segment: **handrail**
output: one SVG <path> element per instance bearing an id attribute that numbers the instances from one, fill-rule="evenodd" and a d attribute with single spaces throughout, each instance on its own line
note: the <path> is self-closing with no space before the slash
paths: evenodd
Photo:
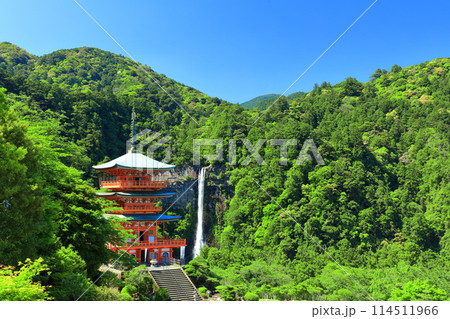
<path id="1" fill-rule="evenodd" d="M 154 277 L 151 273 L 151 272 L 147 267 L 147 271 L 150 275 L 153 281 L 153 282 L 157 289 L 160 289 L 160 287 L 157 283 L 155 278 Z"/>
<path id="2" fill-rule="evenodd" d="M 152 242 L 138 242 L 138 246 L 145 247 L 153 247 L 157 246 L 158 247 L 162 247 L 168 245 L 179 245 L 181 246 L 186 245 L 186 239 L 167 239 L 165 240 L 160 240 Z"/>
<path id="3" fill-rule="evenodd" d="M 114 187 L 123 188 L 127 187 L 132 188 L 147 187 L 162 188 L 166 187 L 166 182 L 164 181 L 125 181 L 118 180 L 114 181 L 101 181 L 100 184 L 101 188 Z"/>
<path id="4" fill-rule="evenodd" d="M 132 213 L 150 213 L 161 212 L 162 210 L 161 206 L 160 208 L 157 207 L 150 209 L 144 209 L 146 210 L 140 209 L 128 209 L 121 211 L 119 212 L 123 214 Z"/>
<path id="5" fill-rule="evenodd" d="M 200 299 L 202 301 L 204 301 L 204 299 L 200 293 L 199 292 L 197 288 L 193 283 L 190 278 L 186 273 L 182 267 L 181 266 L 181 270 L 184 275 L 190 283 L 194 289 L 197 295 Z"/>
<path id="6" fill-rule="evenodd" d="M 174 245 L 179 246 L 186 246 L 186 239 L 167 239 L 163 240 L 159 240 L 151 242 L 143 242 L 145 241 L 139 242 L 140 241 L 136 242 L 128 243 L 133 247 L 129 249 L 133 249 L 135 247 L 161 247 Z M 126 247 L 128 248 L 129 246 L 123 246 L 115 248 L 120 249 Z M 137 243 L 136 244 L 136 245 L 133 244 Z"/>
<path id="7" fill-rule="evenodd" d="M 111 213 L 116 214 L 138 213 L 153 213 L 160 212 L 162 211 L 162 207 L 153 207 L 139 208 L 133 209 L 124 207 L 124 209 L 122 210 L 110 210 Z"/>
<path id="8" fill-rule="evenodd" d="M 156 207 L 152 204 L 144 205 L 141 203 L 137 204 L 126 204 L 123 206 L 124 212 L 124 213 L 129 212 L 158 212 L 162 211 L 162 207 Z"/>

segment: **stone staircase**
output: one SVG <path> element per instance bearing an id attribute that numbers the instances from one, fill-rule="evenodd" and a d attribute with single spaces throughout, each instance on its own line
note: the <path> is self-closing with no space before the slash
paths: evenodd
<path id="1" fill-rule="evenodd" d="M 170 267 L 150 267 L 149 272 L 159 288 L 164 288 L 168 290 L 170 297 L 172 301 L 202 301 L 203 299 L 199 294 L 197 289 L 185 273 L 181 267 L 168 266 Z"/>

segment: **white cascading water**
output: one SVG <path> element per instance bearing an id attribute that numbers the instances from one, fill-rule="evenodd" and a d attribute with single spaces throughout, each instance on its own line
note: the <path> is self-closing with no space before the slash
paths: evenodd
<path id="1" fill-rule="evenodd" d="M 201 168 L 198 179 L 198 204 L 197 225 L 196 234 L 194 247 L 193 252 L 193 256 L 194 258 L 200 255 L 200 248 L 204 245 L 203 234 L 203 212 L 204 190 L 205 174 L 206 168 Z"/>

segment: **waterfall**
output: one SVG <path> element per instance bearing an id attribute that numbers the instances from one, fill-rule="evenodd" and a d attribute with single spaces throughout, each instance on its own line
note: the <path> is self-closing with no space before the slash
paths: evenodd
<path id="1" fill-rule="evenodd" d="M 197 225 L 195 243 L 193 251 L 193 258 L 197 257 L 200 253 L 200 248 L 204 245 L 203 232 L 203 213 L 204 191 L 205 174 L 206 168 L 201 168 L 198 179 L 198 206 L 197 221 Z"/>

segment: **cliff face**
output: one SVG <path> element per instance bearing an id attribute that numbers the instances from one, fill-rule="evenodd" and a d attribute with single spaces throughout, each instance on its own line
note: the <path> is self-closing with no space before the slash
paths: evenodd
<path id="1" fill-rule="evenodd" d="M 206 239 L 208 244 L 214 244 L 214 231 L 222 230 L 224 224 L 223 219 L 224 213 L 228 207 L 228 204 L 234 194 L 234 189 L 229 182 L 229 177 L 226 173 L 225 167 L 220 166 L 212 168 L 208 170 L 206 175 L 205 196 L 205 209 L 207 213 L 205 216 L 204 223 L 206 231 Z"/>
<path id="2" fill-rule="evenodd" d="M 175 212 L 181 215 L 188 220 L 191 231 L 189 232 L 188 245 L 195 240 L 195 228 L 197 221 L 198 197 L 198 185 L 197 180 L 200 168 L 189 166 L 176 168 L 168 174 L 170 189 L 177 194 L 173 197 L 163 200 L 163 207 L 166 209 L 170 207 L 169 211 Z M 204 209 L 204 222 L 205 237 L 207 244 L 210 245 L 214 243 L 214 227 L 221 229 L 223 222 L 223 214 L 227 207 L 227 203 L 231 199 L 233 191 L 229 183 L 229 179 L 225 172 L 225 167 L 219 167 L 211 168 L 207 169 L 205 180 Z"/>
<path id="3" fill-rule="evenodd" d="M 177 194 L 174 197 L 168 198 L 163 201 L 163 207 L 168 207 L 172 204 L 171 210 L 184 210 L 189 203 L 196 204 L 198 187 L 195 182 L 198 177 L 198 171 L 196 168 L 190 166 L 177 168 L 167 173 L 168 179 L 168 184 L 171 190 Z"/>

